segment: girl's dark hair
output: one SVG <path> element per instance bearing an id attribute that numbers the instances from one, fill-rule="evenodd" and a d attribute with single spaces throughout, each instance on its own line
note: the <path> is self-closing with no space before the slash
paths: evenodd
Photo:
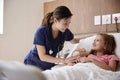
<path id="1" fill-rule="evenodd" d="M 68 10 L 70 9 L 65 6 L 60 6 L 58 7 L 52 12 L 46 14 L 42 22 L 42 26 L 47 26 L 53 23 L 53 19 L 56 18 L 58 20 L 60 20 L 64 18 L 66 19 L 72 16 L 72 14 L 70 10 Z"/>
<path id="2" fill-rule="evenodd" d="M 110 55 L 115 53 L 116 46 L 116 42 L 114 36 L 106 34 L 100 33 L 97 35 L 101 35 L 103 38 L 105 43 L 104 43 L 106 47 L 105 51 L 104 49 L 104 54 L 106 54 Z M 91 50 L 90 52 L 91 54 L 95 54 L 97 52 L 95 50 Z"/>

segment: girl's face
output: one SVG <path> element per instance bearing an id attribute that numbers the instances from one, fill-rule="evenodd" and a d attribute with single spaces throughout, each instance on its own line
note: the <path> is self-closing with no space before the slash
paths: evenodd
<path id="1" fill-rule="evenodd" d="M 66 32 L 65 31 L 69 26 L 71 22 L 71 16 L 70 18 L 64 19 L 59 20 L 55 19 L 55 23 L 58 30 L 62 32 Z"/>
<path id="2" fill-rule="evenodd" d="M 103 51 L 105 48 L 104 40 L 102 36 L 101 35 L 97 35 L 96 38 L 93 43 L 93 48 L 91 49 L 98 51 Z"/>

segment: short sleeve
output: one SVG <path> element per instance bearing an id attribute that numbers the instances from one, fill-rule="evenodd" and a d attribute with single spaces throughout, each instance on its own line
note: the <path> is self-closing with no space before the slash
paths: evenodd
<path id="1" fill-rule="evenodd" d="M 72 32 L 68 29 L 66 29 L 65 34 L 65 40 L 68 41 L 72 40 L 73 38 L 74 37 Z"/>
<path id="2" fill-rule="evenodd" d="M 119 61 L 118 57 L 114 55 L 110 55 L 109 57 L 109 61 L 110 61 L 114 60 Z"/>
<path id="3" fill-rule="evenodd" d="M 35 34 L 34 37 L 34 39 L 33 44 L 44 45 L 45 45 L 45 33 L 44 28 L 38 28 L 38 29 Z"/>
<path id="4" fill-rule="evenodd" d="M 89 58 L 95 59 L 99 61 L 99 58 L 96 56 L 92 54 L 89 54 L 88 57 Z"/>

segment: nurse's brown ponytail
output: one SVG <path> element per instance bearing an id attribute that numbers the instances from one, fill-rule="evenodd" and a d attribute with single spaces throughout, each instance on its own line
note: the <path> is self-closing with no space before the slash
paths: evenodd
<path id="1" fill-rule="evenodd" d="M 49 12 L 51 13 L 47 13 L 44 18 L 42 22 L 42 26 L 48 26 L 48 25 L 53 23 L 53 12 Z"/>
<path id="2" fill-rule="evenodd" d="M 54 11 L 47 14 L 45 16 L 42 22 L 42 26 L 47 26 L 53 23 L 54 22 L 54 18 L 57 18 L 55 19 L 60 20 L 64 18 L 66 19 L 71 17 L 72 15 L 71 11 L 69 10 L 70 9 L 65 6 L 58 6 Z"/>

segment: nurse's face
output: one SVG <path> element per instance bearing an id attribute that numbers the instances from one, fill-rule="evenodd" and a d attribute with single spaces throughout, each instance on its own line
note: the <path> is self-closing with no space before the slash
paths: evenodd
<path id="1" fill-rule="evenodd" d="M 60 20 L 58 20 L 56 19 L 55 23 L 58 30 L 62 32 L 66 32 L 65 31 L 69 26 L 71 22 L 71 17 L 66 19 L 65 18 Z"/>

